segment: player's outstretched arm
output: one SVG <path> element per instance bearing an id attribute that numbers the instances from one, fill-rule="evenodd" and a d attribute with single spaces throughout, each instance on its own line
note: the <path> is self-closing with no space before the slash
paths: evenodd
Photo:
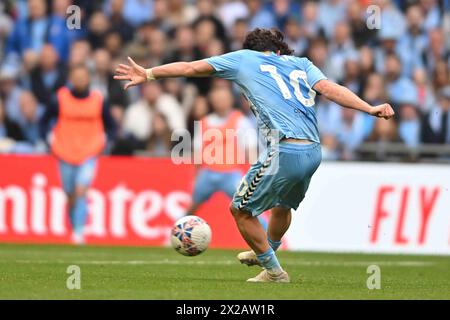
<path id="1" fill-rule="evenodd" d="M 314 90 L 320 93 L 328 99 L 344 107 L 350 108 L 365 112 L 371 115 L 381 118 L 389 119 L 393 117 L 395 113 L 392 108 L 388 103 L 376 106 L 372 106 L 360 98 L 355 94 L 347 88 L 328 80 L 319 80 L 314 86 Z"/>
<path id="2" fill-rule="evenodd" d="M 146 69 L 136 63 L 128 56 L 129 64 L 130 65 L 120 64 L 116 70 L 116 74 L 113 79 L 120 80 L 125 80 L 129 81 L 125 86 L 125 90 L 133 86 L 137 86 L 146 82 L 164 78 L 185 77 L 206 77 L 210 75 L 214 72 L 214 68 L 206 62 L 201 60 L 190 62 L 178 62 L 164 65 L 148 69 Z"/>

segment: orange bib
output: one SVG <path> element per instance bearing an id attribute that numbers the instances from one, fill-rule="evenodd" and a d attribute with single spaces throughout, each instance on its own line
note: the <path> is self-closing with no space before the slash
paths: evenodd
<path id="1" fill-rule="evenodd" d="M 57 95 L 59 110 L 59 116 L 51 138 L 51 147 L 54 154 L 59 158 L 69 163 L 77 165 L 92 157 L 99 155 L 102 151 L 105 145 L 105 135 L 102 117 L 103 99 L 100 93 L 95 91 L 91 92 L 89 96 L 85 98 L 77 98 L 72 95 L 68 88 L 63 87 L 59 90 Z"/>
<path id="2" fill-rule="evenodd" d="M 238 170 L 241 168 L 243 161 L 245 164 L 245 153 L 243 152 L 238 144 L 237 133 L 236 135 L 238 122 L 243 116 L 240 111 L 233 111 L 223 125 L 219 126 L 210 126 L 206 118 L 201 121 L 202 135 L 202 168 L 210 169 L 214 171 L 223 172 Z M 211 160 L 216 160 L 211 164 Z"/>

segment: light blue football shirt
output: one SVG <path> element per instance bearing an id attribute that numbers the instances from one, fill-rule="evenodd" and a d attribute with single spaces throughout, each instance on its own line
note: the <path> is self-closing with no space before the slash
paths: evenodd
<path id="1" fill-rule="evenodd" d="M 233 81 L 240 87 L 243 93 L 249 101 L 258 121 L 259 128 L 268 135 L 275 136 L 272 131 L 276 130 L 279 139 L 287 138 L 304 139 L 320 143 L 319 133 L 314 105 L 316 93 L 312 88 L 318 81 L 326 78 L 321 71 L 306 58 L 283 55 L 279 56 L 274 53 L 266 53 L 249 50 L 241 50 L 205 59 L 215 70 L 214 76 Z"/>

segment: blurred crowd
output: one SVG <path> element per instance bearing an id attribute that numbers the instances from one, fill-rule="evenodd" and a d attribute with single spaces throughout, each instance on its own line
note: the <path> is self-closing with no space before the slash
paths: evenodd
<path id="1" fill-rule="evenodd" d="M 101 91 L 108 102 L 110 114 L 116 123 L 116 131 L 110 138 L 107 153 L 129 155 L 143 152 L 152 156 L 168 156 L 172 147 L 171 132 L 177 129 L 194 130 L 194 121 L 200 119 L 226 101 L 210 101 L 209 92 L 216 87 L 228 88 L 234 95 L 234 107 L 241 110 L 255 123 L 247 103 L 229 82 L 218 79 L 173 79 L 149 83 L 126 92 L 122 90 L 123 84 L 112 80 L 114 68 L 129 55 L 138 63 L 149 67 L 176 61 L 190 61 L 241 49 L 246 33 L 256 27 L 277 27 L 285 33 L 287 41 L 298 56 L 307 56 L 331 79 L 348 87 L 372 105 L 390 101 L 397 113 L 395 121 L 378 120 L 361 113 L 342 108 L 318 96 L 317 115 L 322 136 L 324 159 L 351 160 L 363 157 L 357 150 L 365 142 L 382 143 L 396 142 L 414 148 L 423 144 L 450 144 L 450 0 L 325 0 L 317 1 L 283 0 L 79 0 L 3 0 L 0 4 L 0 152 L 19 153 L 45 153 L 48 149 L 45 142 L 48 133 L 40 130 L 39 121 L 60 87 L 66 85 L 68 69 L 83 62 L 91 71 L 92 88 Z M 76 24 L 77 9 L 66 11 L 71 4 L 81 7 L 81 25 L 74 29 L 67 28 L 67 17 Z M 366 9 L 372 4 L 378 7 Z"/>

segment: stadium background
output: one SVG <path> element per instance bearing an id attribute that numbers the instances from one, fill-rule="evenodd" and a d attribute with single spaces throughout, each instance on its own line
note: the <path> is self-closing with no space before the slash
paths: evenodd
<path id="1" fill-rule="evenodd" d="M 325 161 L 312 184 L 310 193 L 295 219 L 285 244 L 287 248 L 304 250 L 431 253 L 450 254 L 449 166 L 450 152 L 450 1 L 421 0 L 417 1 L 354 1 L 334 0 L 312 1 L 229 1 L 137 0 L 73 1 L 71 0 L 2 1 L 0 19 L 0 242 L 65 243 L 69 241 L 69 230 L 64 211 L 64 197 L 60 189 L 55 160 L 48 156 L 45 138 L 39 131 L 39 120 L 57 89 L 65 83 L 69 67 L 85 62 L 92 71 L 93 88 L 100 90 L 109 101 L 109 109 L 118 127 L 100 163 L 100 171 L 90 195 L 89 244 L 166 245 L 169 227 L 189 204 L 195 169 L 190 165 L 176 166 L 170 160 L 171 132 L 176 129 L 193 130 L 193 122 L 209 112 L 208 93 L 213 86 L 227 86 L 235 95 L 235 106 L 253 119 L 245 102 L 229 83 L 215 79 L 164 80 L 125 92 L 112 79 L 113 69 L 129 55 L 147 67 L 180 60 L 189 61 L 240 49 L 245 33 L 255 27 L 277 27 L 283 30 L 297 55 L 308 56 L 329 78 L 347 86 L 372 104 L 389 101 L 397 111 L 396 121 L 375 120 L 365 115 L 339 107 L 319 97 L 317 106 Z M 225 196 L 218 194 L 198 212 L 212 225 L 214 247 L 235 248 L 244 246 L 227 211 L 228 202 Z M 83 16 L 81 30 L 66 30 L 66 10 L 72 3 L 81 7 Z M 366 7 L 372 3 L 380 7 L 380 30 L 369 30 L 366 24 L 369 14 Z M 30 21 L 48 21 L 48 29 L 36 28 L 35 32 L 22 32 Z"/>

